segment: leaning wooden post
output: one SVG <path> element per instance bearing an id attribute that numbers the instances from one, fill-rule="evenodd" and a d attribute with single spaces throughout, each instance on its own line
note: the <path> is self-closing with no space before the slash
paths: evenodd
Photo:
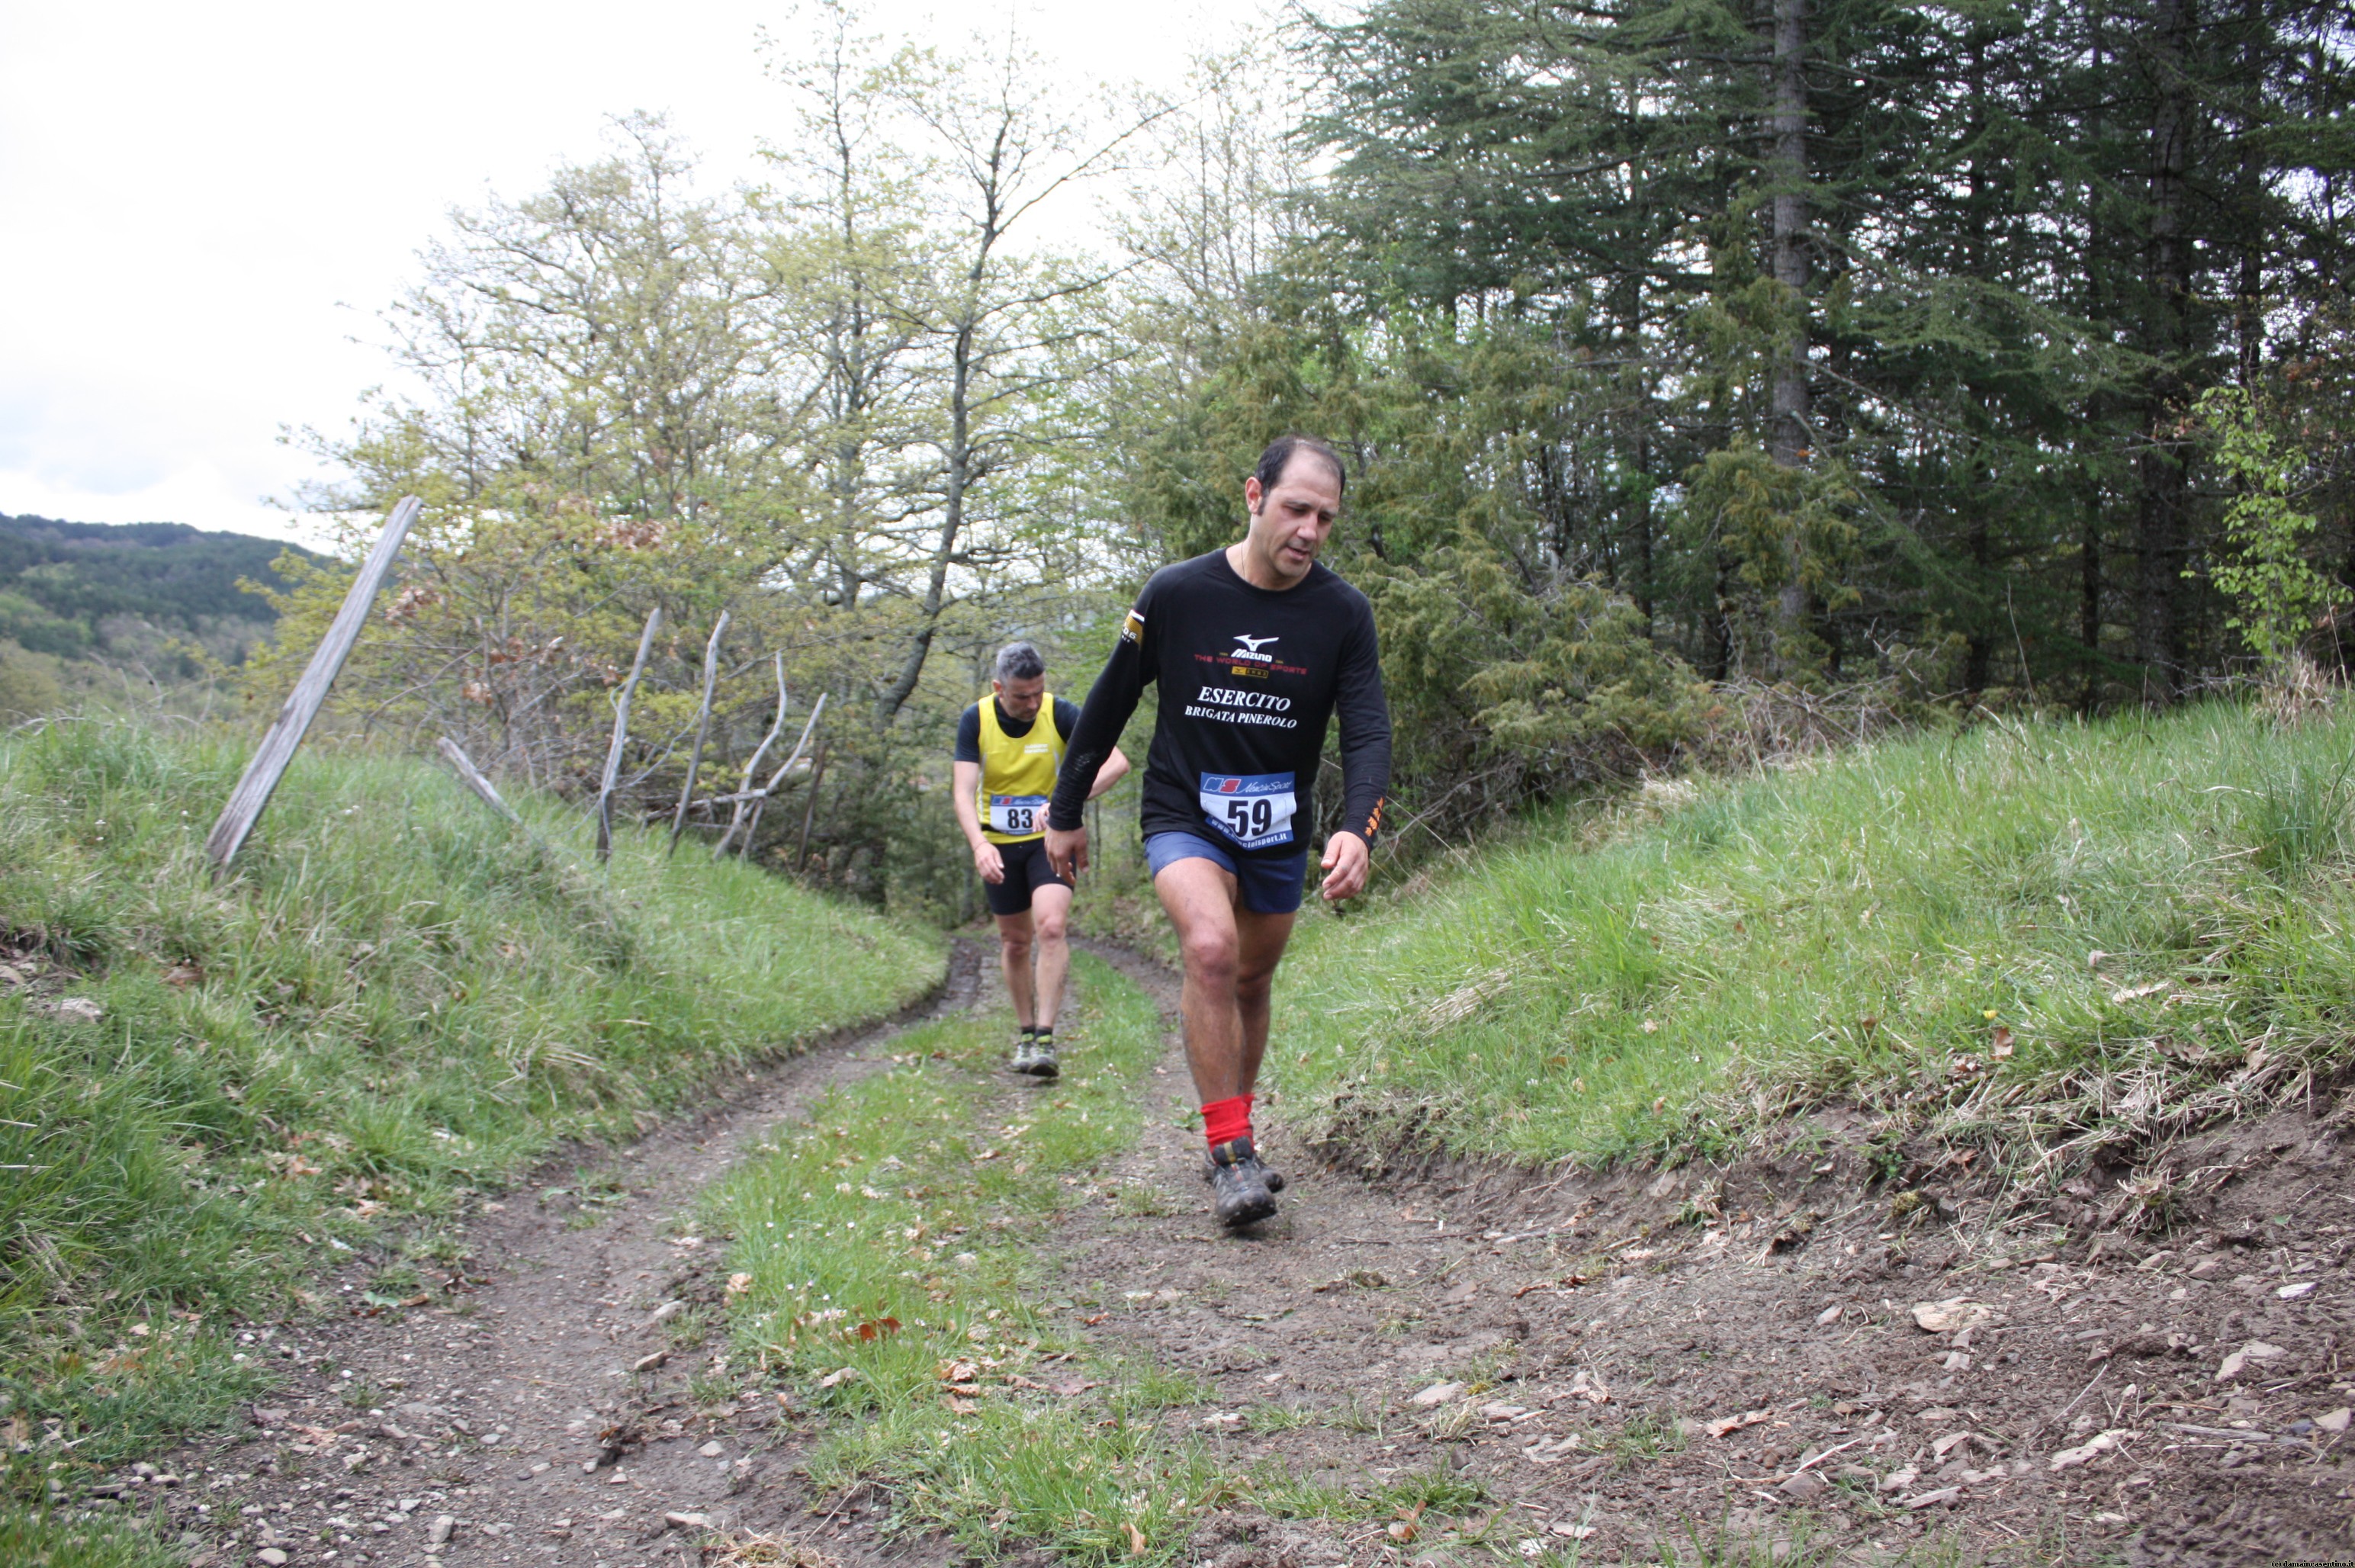
<path id="1" fill-rule="evenodd" d="M 699 773 L 699 768 L 707 736 L 718 671 L 718 661 L 721 638 L 730 622 L 730 613 L 723 610 L 708 642 L 704 663 L 702 691 L 689 766 L 675 815 L 667 851 L 675 854 Z"/>
<path id="2" fill-rule="evenodd" d="M 741 788 L 735 797 L 730 825 L 713 852 L 715 859 L 723 859 L 730 847 L 749 811 L 751 791 L 757 788 L 758 771 L 764 757 L 780 734 L 787 715 L 788 699 L 782 652 L 774 655 L 778 701 L 776 715 L 770 729 L 746 766 Z"/>
<path id="3" fill-rule="evenodd" d="M 259 819 L 363 629 L 371 603 L 390 571 L 406 534 L 421 509 L 421 499 L 411 496 L 398 502 L 318 647 L 255 752 L 206 842 L 206 853 L 216 870 L 228 866 Z"/>
<path id="4" fill-rule="evenodd" d="M 452 738 L 444 736 L 437 741 L 437 749 L 473 793 L 511 823 L 521 825 L 521 817 L 499 795 L 488 778 L 483 774 L 462 747 Z"/>
<path id="5" fill-rule="evenodd" d="M 826 757 L 826 746 L 821 742 L 814 760 L 813 779 L 796 848 L 792 872 L 795 877 L 802 873 L 805 860 L 806 852 Z"/>
<path id="6" fill-rule="evenodd" d="M 793 752 L 773 773 L 755 804 L 751 823 L 747 828 L 740 859 L 748 863 L 762 816 L 766 805 L 806 751 L 812 733 L 823 714 L 828 695 L 821 693 Z"/>
<path id="7" fill-rule="evenodd" d="M 601 864 L 609 861 L 611 846 L 612 800 L 627 737 L 628 717 L 634 692 L 642 674 L 662 618 L 659 605 L 649 613 L 629 676 L 619 695 L 616 706 L 616 718 L 596 802 L 596 857 Z"/>

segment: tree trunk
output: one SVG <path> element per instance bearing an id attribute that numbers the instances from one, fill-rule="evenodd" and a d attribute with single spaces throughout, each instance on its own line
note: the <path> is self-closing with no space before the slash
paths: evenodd
<path id="1" fill-rule="evenodd" d="M 970 429 L 975 327 L 969 316 L 957 330 L 953 358 L 943 517 L 932 556 L 918 626 L 911 634 L 900 674 L 876 702 L 875 720 L 879 730 L 888 727 L 916 688 L 936 633 L 945 597 L 947 578 L 964 520 L 964 504 L 971 475 L 972 454 Z"/>
<path id="2" fill-rule="evenodd" d="M 1772 378 L 1770 453 L 1776 464 L 1795 469 L 1808 457 L 1810 401 L 1808 380 L 1809 330 L 1806 298 L 1809 277 L 1805 0 L 1774 0 L 1772 160 L 1775 192 L 1772 206 L 1773 269 L 1775 280 L 1788 291 L 1789 329 L 1777 353 Z M 1778 595 L 1779 632 L 1786 651 L 1804 635 L 1808 599 L 1804 582 L 1805 548 L 1795 520 L 1788 541 L 1786 579 Z"/>
<path id="3" fill-rule="evenodd" d="M 2194 111 L 2184 72 L 2196 23 L 2193 0 L 2158 0 L 2153 15 L 2153 71 L 2159 89 L 2150 134 L 2149 257 L 2151 302 L 2146 347 L 2159 363 L 2144 400 L 2145 445 L 2138 461 L 2137 656 L 2145 667 L 2146 699 L 2169 702 L 2180 688 L 2183 676 L 2183 585 L 2188 486 L 2178 425 L 2184 414 L 2182 361 L 2190 338 L 2189 239 L 2185 231 L 2186 187 Z"/>
<path id="4" fill-rule="evenodd" d="M 1986 690 L 1991 677 L 1993 578 L 1990 528 L 1992 465 L 1985 453 L 1993 432 L 1976 429 L 1977 398 L 1972 398 L 1964 421 L 1971 428 L 1966 436 L 1965 468 L 1970 481 L 1960 499 L 1966 510 L 1965 540 L 1974 571 L 1964 685 L 1975 700 Z M 1970 147 L 1963 229 L 1964 264 L 1970 278 L 1994 286 L 2000 283 L 1988 261 L 1987 232 L 1990 218 L 1986 165 L 1987 99 L 1984 34 L 1975 28 L 1969 38 L 1966 85 L 1970 106 L 1966 130 Z"/>
<path id="5" fill-rule="evenodd" d="M 2082 500 L 2079 572 L 2079 637 L 2083 645 L 2084 679 L 2079 710 L 2088 717 L 2098 710 L 2103 690 L 2102 649 L 2105 586 L 2104 553 L 2108 489 L 2098 469 L 2113 407 L 2098 386 L 2086 398 L 2076 439 Z M 2105 220 L 2101 183 L 2089 178 L 2085 187 L 2085 238 L 2083 260 L 2082 311 L 2088 321 L 2105 321 L 2112 295 L 2107 286 L 2109 228 Z M 2109 65 L 2106 37 L 2099 6 L 2088 16 L 2088 38 L 2092 81 L 2105 82 Z M 2099 146 L 2107 137 L 2104 101 L 2096 98 L 2087 120 L 2088 142 Z"/>
<path id="6" fill-rule="evenodd" d="M 2264 138 L 2245 124 L 2240 131 L 2240 165 L 2234 196 L 2238 209 L 2232 216 L 2241 230 L 2238 286 L 2236 290 L 2235 333 L 2240 384 L 2254 390 L 2262 366 L 2265 335 L 2264 295 L 2268 234 Z M 2248 52 L 2243 69 L 2243 80 L 2253 83 L 2265 81 L 2270 66 L 2266 20 L 2261 0 L 2243 0 L 2242 26 Z"/>
<path id="7" fill-rule="evenodd" d="M 1734 645 L 1731 610 L 1735 585 L 1732 556 L 1721 542 L 1711 545 L 1717 564 L 1711 599 L 1703 619 L 1702 675 L 1710 681 L 1724 681 L 1732 677 Z"/>
<path id="8" fill-rule="evenodd" d="M 1645 622 L 1647 641 L 1656 637 L 1654 539 L 1655 528 L 1651 473 L 1652 453 L 1649 430 L 1645 421 L 1649 413 L 1647 395 L 1638 408 L 1634 462 L 1641 490 L 1634 523 L 1635 570 L 1634 574 L 1635 598 Z"/>

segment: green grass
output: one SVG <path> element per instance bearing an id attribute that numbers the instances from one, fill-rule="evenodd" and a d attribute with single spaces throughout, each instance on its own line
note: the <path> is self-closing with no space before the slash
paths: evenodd
<path id="1" fill-rule="evenodd" d="M 1124 1199 L 1083 1181 L 1139 1136 L 1146 1070 L 1160 1054 L 1163 1025 L 1148 997 L 1108 967 L 1083 954 L 1074 958 L 1080 1007 L 1062 1029 L 1065 1076 L 1050 1088 L 1011 1085 L 1000 1071 L 1008 1025 L 1004 1014 L 943 1020 L 896 1040 L 893 1068 L 833 1098 L 712 1198 L 711 1226 L 735 1236 L 732 1268 L 751 1276 L 733 1310 L 730 1356 L 827 1417 L 832 1427 L 807 1461 L 822 1487 L 875 1478 L 892 1488 L 899 1524 L 937 1525 L 982 1559 L 1036 1545 L 1083 1563 L 1172 1561 L 1204 1509 L 1239 1498 L 1303 1516 L 1383 1520 L 1420 1501 L 1435 1514 L 1463 1502 L 1462 1484 L 1401 1480 L 1361 1493 L 1337 1488 L 1295 1490 L 1276 1477 L 1228 1469 L 1190 1431 L 1214 1387 L 1153 1364 L 1089 1360 L 1069 1321 L 1135 1304 L 1060 1300 L 1050 1258 L 1052 1217 L 1083 1197 L 1124 1212 Z M 1261 1406 L 1245 1422 L 1264 1433 L 1273 1407 Z"/>
<path id="2" fill-rule="evenodd" d="M 514 833 L 427 764 L 376 757 L 305 753 L 229 878 L 208 876 L 200 842 L 242 765 L 243 749 L 88 720 L 0 740 L 0 928 L 29 981 L 0 995 L 0 1424 L 26 1435 L 9 1474 L 19 1493 L 55 1460 L 107 1465 L 217 1420 L 259 1381 L 223 1331 L 233 1316 L 279 1312 L 300 1297 L 303 1276 L 371 1253 L 392 1289 L 424 1283 L 387 1252 L 399 1238 L 421 1263 L 440 1251 L 431 1224 L 567 1139 L 623 1137 L 724 1069 L 890 1010 L 936 980 L 944 960 L 939 942 L 691 850 L 666 862 L 659 836 L 623 832 L 609 870 L 591 862 L 580 817 L 552 801 L 523 800 L 534 836 Z M 67 996 L 96 1005 L 96 1022 L 60 1015 Z"/>
<path id="3" fill-rule="evenodd" d="M 838 1422 L 808 1467 L 822 1486 L 876 1477 L 894 1484 L 903 1518 L 943 1526 L 965 1551 L 992 1556 L 1011 1543 L 1035 1541 L 1089 1563 L 1131 1557 L 1133 1528 L 1164 1558 L 1189 1528 L 1189 1503 L 1217 1483 L 1217 1472 L 1198 1447 L 1170 1445 L 1156 1419 L 1163 1409 L 1199 1398 L 1198 1386 L 1144 1366 L 1098 1367 L 1047 1358 L 1075 1349 L 1048 1310 L 1036 1246 L 1041 1221 L 1071 1201 L 1072 1180 L 1125 1149 L 1140 1133 L 1141 1080 L 1161 1050 L 1161 1023 L 1148 997 L 1094 958 L 1075 957 L 1080 1007 L 1063 1029 L 1065 1075 L 1050 1087 L 1011 1086 L 998 1072 L 1008 1029 L 1003 1016 L 946 1019 L 900 1038 L 893 1068 L 832 1099 L 775 1151 L 748 1164 L 714 1200 L 714 1221 L 736 1236 L 733 1266 L 751 1278 L 734 1312 L 736 1350 Z M 1100 1383 L 1083 1398 L 1011 1381 Z"/>
<path id="4" fill-rule="evenodd" d="M 1485 1484 L 1476 1477 L 1442 1467 L 1355 1488 L 1316 1480 L 1278 1466 L 1262 1466 L 1241 1491 L 1271 1514 L 1280 1518 L 1313 1518 L 1345 1522 L 1411 1521 L 1422 1529 L 1435 1527 L 1444 1516 L 1469 1512 L 1489 1498 Z"/>
<path id="5" fill-rule="evenodd" d="M 2347 874 L 2355 720 L 2284 730 L 2222 702 L 2164 717 L 2077 724 L 1990 723 L 1961 736 L 1892 742 L 1763 776 L 1654 790 L 1607 816 L 1564 823 L 1410 895 L 1390 894 L 1359 917 L 1306 922 L 1281 984 L 1270 1078 L 1327 1136 L 1425 1142 L 1529 1161 L 1608 1162 L 1728 1155 L 1798 1109 L 1845 1101 L 1883 1116 L 1891 1138 L 1923 1128 L 1998 1150 L 2146 1147 L 2201 1120 L 2276 1104 L 2345 1062 L 2355 999 L 2355 894 Z"/>
<path id="6" fill-rule="evenodd" d="M 0 1561 L 15 1568 L 169 1568 L 185 1561 L 183 1553 L 158 1541 L 144 1526 L 134 1522 L 74 1521 L 51 1513 L 0 1509 Z"/>

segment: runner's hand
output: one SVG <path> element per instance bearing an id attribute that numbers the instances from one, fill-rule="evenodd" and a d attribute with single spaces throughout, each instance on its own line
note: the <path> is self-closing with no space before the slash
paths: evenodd
<path id="1" fill-rule="evenodd" d="M 1326 874 L 1321 885 L 1321 896 L 1327 901 L 1337 902 L 1356 896 L 1365 889 L 1371 859 L 1366 841 L 1353 833 L 1338 832 L 1329 837 L 1320 863 Z"/>
<path id="2" fill-rule="evenodd" d="M 1002 857 L 996 845 L 985 841 L 974 848 L 974 859 L 976 871 L 985 882 L 994 885 L 1004 882 L 1004 871 Z"/>
<path id="3" fill-rule="evenodd" d="M 1046 853 L 1052 869 L 1064 880 L 1074 882 L 1088 865 L 1088 834 L 1084 827 L 1070 831 L 1059 830 L 1050 826 L 1046 830 L 1045 838 Z"/>

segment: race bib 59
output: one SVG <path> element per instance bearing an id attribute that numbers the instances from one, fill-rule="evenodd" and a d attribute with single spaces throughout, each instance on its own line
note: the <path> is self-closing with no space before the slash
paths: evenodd
<path id="1" fill-rule="evenodd" d="M 1204 819 L 1241 848 L 1252 849 L 1293 843 L 1292 821 L 1295 812 L 1295 774 L 1288 773 L 1259 775 L 1200 774 L 1199 801 Z"/>

